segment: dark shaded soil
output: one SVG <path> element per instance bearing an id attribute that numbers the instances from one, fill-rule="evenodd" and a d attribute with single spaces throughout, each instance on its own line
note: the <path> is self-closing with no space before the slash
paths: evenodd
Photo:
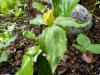
<path id="1" fill-rule="evenodd" d="M 28 20 L 34 18 L 34 16 L 28 16 L 30 15 L 23 17 L 21 17 L 18 19 L 14 21 L 10 19 L 9 20 L 5 18 L 0 18 L 0 22 L 4 21 L 7 22 L 16 22 L 18 26 L 18 29 L 15 30 L 13 34 L 18 36 L 17 37 L 16 39 L 7 49 L 11 50 L 10 51 L 9 60 L 6 62 L 0 63 L 0 75 L 5 74 L 15 75 L 13 74 L 18 71 L 20 67 L 23 55 L 24 55 L 26 50 L 27 50 L 27 48 L 37 44 L 33 41 L 35 40 L 30 40 L 25 38 L 22 34 L 23 31 L 25 30 L 29 30 L 35 33 L 37 37 L 38 37 L 38 36 L 42 31 L 44 27 L 40 26 L 42 27 L 33 26 L 28 23 L 29 22 L 25 22 L 23 21 Z M 83 53 L 77 50 L 71 46 L 73 44 L 71 43 L 76 43 L 76 42 L 75 38 L 76 40 L 77 35 L 68 35 L 68 48 L 67 53 L 66 51 L 64 58 L 63 56 L 62 60 L 58 66 L 57 71 L 58 71 L 58 75 L 99 75 L 100 73 L 100 55 L 93 55 L 93 60 L 91 64 L 90 62 L 90 64 L 84 61 L 81 57 L 83 54 Z M 100 20 L 98 20 L 95 16 L 93 20 L 93 25 L 91 29 L 87 32 L 84 33 L 91 39 L 92 43 L 100 44 Z M 95 15 L 100 18 L 100 14 L 98 14 L 100 10 L 100 9 L 97 8 L 95 12 L 96 12 Z"/>

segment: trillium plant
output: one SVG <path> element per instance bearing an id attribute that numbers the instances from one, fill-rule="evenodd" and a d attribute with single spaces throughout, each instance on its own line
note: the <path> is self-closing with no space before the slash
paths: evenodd
<path id="1" fill-rule="evenodd" d="M 23 58 L 22 64 L 20 70 L 15 74 L 18 75 L 33 75 L 33 70 L 34 72 L 33 66 L 34 64 L 32 63 L 36 63 L 36 67 L 38 72 L 39 72 L 40 75 L 50 75 L 54 74 L 55 70 L 56 70 L 57 66 L 61 60 L 61 59 L 66 51 L 67 49 L 67 38 L 66 36 L 68 27 L 84 27 L 88 25 L 90 21 L 89 21 L 86 23 L 82 24 L 78 24 L 74 18 L 73 20 L 70 16 L 71 13 L 76 6 L 78 4 L 79 0 L 52 0 L 52 9 L 50 9 L 43 5 L 35 2 L 33 3 L 33 7 L 36 8 L 42 12 L 43 14 L 43 16 L 39 14 L 37 14 L 35 19 L 31 20 L 30 19 L 30 24 L 37 26 L 44 25 L 46 25 L 46 27 L 43 31 L 41 35 L 39 36 L 38 41 L 36 38 L 34 34 L 35 33 L 33 33 L 29 31 L 25 31 L 23 34 L 24 36 L 28 38 L 35 39 L 38 44 L 39 44 L 38 46 L 34 46 L 28 49 Z M 43 13 L 44 11 L 45 10 L 48 12 L 44 13 Z M 33 38 L 31 37 L 34 36 Z M 29 35 L 30 34 L 32 35 Z"/>

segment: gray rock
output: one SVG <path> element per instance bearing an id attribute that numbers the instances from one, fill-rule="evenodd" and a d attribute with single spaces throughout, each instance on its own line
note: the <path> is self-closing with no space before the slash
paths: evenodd
<path id="1" fill-rule="evenodd" d="M 68 33 L 71 34 L 76 34 L 87 31 L 91 28 L 92 24 L 92 16 L 86 8 L 81 5 L 78 4 L 74 10 L 72 11 L 71 16 L 72 18 L 77 19 L 78 23 L 82 24 L 83 23 L 88 22 L 91 18 L 90 24 L 87 26 L 83 28 L 73 28 L 69 27 L 68 29 Z"/>

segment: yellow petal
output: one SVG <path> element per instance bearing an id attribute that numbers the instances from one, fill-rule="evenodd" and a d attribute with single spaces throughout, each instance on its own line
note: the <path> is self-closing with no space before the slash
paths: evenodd
<path id="1" fill-rule="evenodd" d="M 43 14 L 44 21 L 49 25 L 51 25 L 53 22 L 54 17 L 53 16 L 53 11 L 52 10 L 48 10 L 47 12 Z"/>
<path id="2" fill-rule="evenodd" d="M 44 21 L 48 20 L 47 19 L 47 14 L 45 12 L 43 15 Z"/>

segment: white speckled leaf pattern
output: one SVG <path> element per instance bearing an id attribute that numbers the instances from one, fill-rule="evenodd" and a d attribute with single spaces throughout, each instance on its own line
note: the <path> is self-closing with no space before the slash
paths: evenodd
<path id="1" fill-rule="evenodd" d="M 46 28 L 40 36 L 39 43 L 40 43 L 40 47 L 47 55 L 47 59 L 49 62 L 50 66 L 52 70 L 52 72 L 54 72 L 57 66 L 60 61 L 66 50 L 66 41 L 67 43 L 66 35 L 64 31 L 64 29 L 63 31 L 60 27 L 56 26 L 54 26 Z"/>

